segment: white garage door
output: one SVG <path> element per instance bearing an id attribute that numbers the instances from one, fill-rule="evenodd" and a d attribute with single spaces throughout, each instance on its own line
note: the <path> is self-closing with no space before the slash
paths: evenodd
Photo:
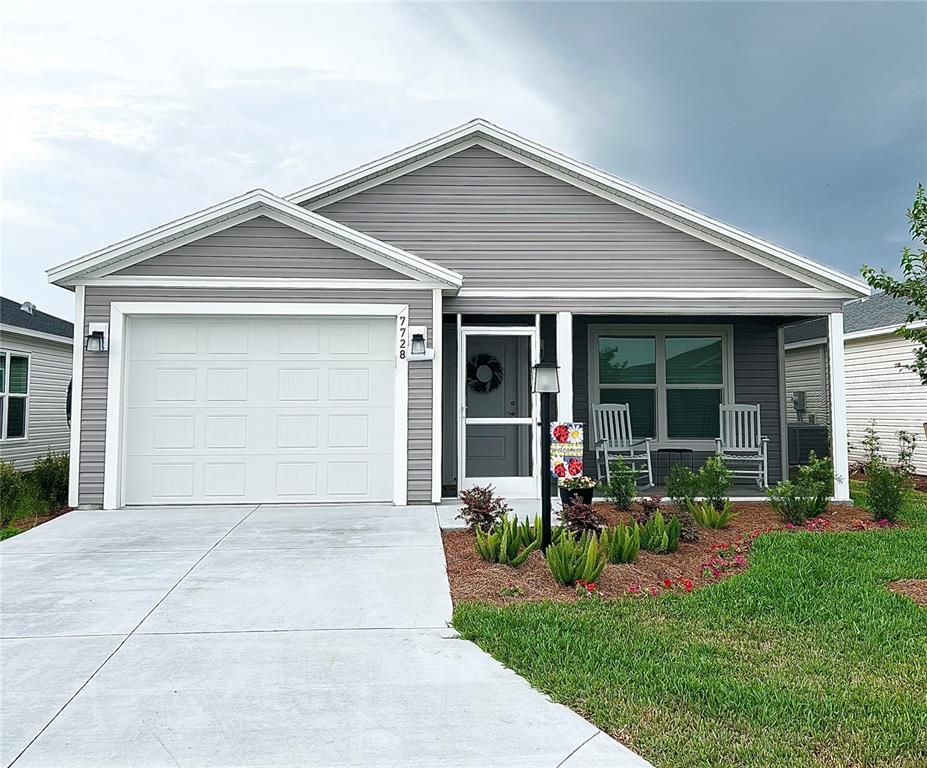
<path id="1" fill-rule="evenodd" d="M 126 504 L 172 504 L 198 502 L 388 501 L 392 500 L 395 371 L 393 354 L 395 331 L 394 318 L 186 317 L 130 317 L 127 322 L 124 498 Z"/>

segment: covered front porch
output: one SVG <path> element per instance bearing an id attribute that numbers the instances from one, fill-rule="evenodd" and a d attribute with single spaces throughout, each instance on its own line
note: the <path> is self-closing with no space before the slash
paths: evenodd
<path id="1" fill-rule="evenodd" d="M 666 478 L 675 463 L 697 470 L 717 449 L 721 406 L 740 405 L 759 406 L 759 430 L 766 440 L 767 484 L 772 485 L 789 475 L 788 440 L 789 408 L 784 368 L 783 327 L 808 315 L 713 314 L 709 315 L 646 314 L 633 315 L 562 311 L 530 314 L 445 313 L 443 317 L 441 496 L 453 500 L 461 489 L 490 483 L 507 499 L 537 499 L 548 473 L 539 467 L 539 397 L 531 392 L 531 365 L 541 360 L 559 365 L 560 390 L 553 405 L 552 420 L 584 424 L 583 473 L 600 480 L 601 462 L 596 460 L 593 408 L 601 404 L 626 404 L 634 439 L 649 438 L 652 486 L 641 478 L 640 495 L 664 495 Z M 834 498 L 848 499 L 845 429 L 842 425 L 842 314 L 826 314 L 831 351 L 826 364 L 832 402 L 828 449 L 839 477 Z M 739 478 L 729 492 L 732 498 L 748 500 L 766 495 L 754 479 Z"/>

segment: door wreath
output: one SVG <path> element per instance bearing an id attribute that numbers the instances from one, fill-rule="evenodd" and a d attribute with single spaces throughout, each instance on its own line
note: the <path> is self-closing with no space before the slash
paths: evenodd
<path id="1" fill-rule="evenodd" d="M 478 353 L 468 360 L 466 368 L 466 375 L 467 385 L 472 391 L 482 394 L 496 391 L 502 383 L 504 378 L 503 366 L 495 356 L 487 353 Z"/>

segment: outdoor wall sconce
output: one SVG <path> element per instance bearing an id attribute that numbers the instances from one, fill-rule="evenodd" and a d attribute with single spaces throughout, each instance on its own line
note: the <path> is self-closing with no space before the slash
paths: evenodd
<path id="1" fill-rule="evenodd" d="M 89 323 L 89 332 L 85 338 L 85 350 L 89 352 L 104 352 L 108 350 L 108 323 Z"/>
<path id="2" fill-rule="evenodd" d="M 411 326 L 409 330 L 411 339 L 409 359 L 414 360 L 432 360 L 434 357 L 434 350 L 427 348 L 427 328 L 424 326 Z"/>

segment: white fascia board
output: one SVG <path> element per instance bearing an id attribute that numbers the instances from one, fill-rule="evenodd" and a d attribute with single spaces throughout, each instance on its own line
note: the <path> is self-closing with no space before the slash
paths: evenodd
<path id="1" fill-rule="evenodd" d="M 24 337 L 33 338 L 60 344 L 66 346 L 73 346 L 73 340 L 69 337 L 65 337 L 41 332 L 33 330 L 5 324 L 0 324 L 0 335 L 7 335 L 12 334 Z"/>
<path id="2" fill-rule="evenodd" d="M 368 179 L 375 185 L 383 180 L 392 167 L 408 166 L 420 159 L 426 162 L 443 149 L 471 138 L 482 144 L 480 137 L 486 137 L 488 147 L 497 144 L 535 158 L 548 167 L 547 173 L 558 169 L 569 183 L 586 182 L 593 187 L 637 203 L 656 213 L 662 213 L 681 223 L 687 223 L 700 232 L 712 234 L 730 244 L 742 246 L 761 258 L 769 267 L 788 266 L 846 292 L 841 295 L 853 297 L 870 295 L 870 287 L 863 281 L 763 240 L 611 174 L 588 165 L 483 120 L 477 119 L 323 182 L 288 195 L 286 199 L 296 203 L 312 202 L 311 207 L 318 207 L 319 200 Z"/>
<path id="3" fill-rule="evenodd" d="M 604 298 L 609 299 L 640 298 L 644 290 L 648 297 L 663 299 L 735 299 L 739 298 L 760 299 L 843 299 L 845 294 L 838 291 L 826 292 L 811 287 L 803 288 L 734 288 L 726 287 L 687 289 L 662 289 L 655 287 L 643 289 L 578 289 L 584 298 Z M 461 298 L 562 298 L 563 292 L 553 288 L 526 289 L 510 288 L 488 289 L 478 288 L 462 288 L 457 295 Z"/>
<path id="4" fill-rule="evenodd" d="M 248 193 L 148 232 L 48 270 L 48 281 L 59 284 L 72 281 L 79 276 L 100 277 L 191 241 L 261 215 L 266 215 L 280 222 L 413 278 L 434 280 L 452 288 L 459 288 L 464 278 L 458 273 L 321 216 L 263 190 L 255 190 Z"/>
<path id="5" fill-rule="evenodd" d="M 787 351 L 797 349 L 823 345 L 827 343 L 827 337 L 821 337 L 817 338 L 788 343 L 784 344 L 784 349 Z"/>
<path id="6" fill-rule="evenodd" d="M 843 334 L 844 341 L 848 341 L 886 335 L 891 335 L 896 333 L 904 326 L 900 324 L 887 326 L 846 333 Z M 907 325 L 908 328 L 917 329 L 927 327 L 927 321 L 918 321 Z"/>

